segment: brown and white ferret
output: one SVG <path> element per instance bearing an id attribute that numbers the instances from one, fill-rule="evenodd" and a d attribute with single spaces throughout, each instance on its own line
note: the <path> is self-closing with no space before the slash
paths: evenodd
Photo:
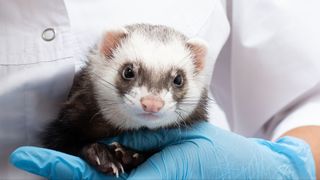
<path id="1" fill-rule="evenodd" d="M 108 137 L 116 136 L 124 132 L 137 130 L 143 128 L 154 129 L 176 127 L 183 128 L 197 121 L 205 121 L 207 117 L 207 91 L 204 84 L 203 73 L 207 47 L 203 41 L 196 39 L 189 39 L 184 35 L 171 28 L 162 25 L 134 24 L 120 28 L 107 31 L 91 52 L 86 66 L 76 77 L 68 99 L 64 104 L 57 119 L 50 123 L 45 130 L 42 140 L 44 147 L 53 149 L 81 157 L 98 170 L 105 173 L 112 173 L 118 176 L 120 172 L 127 171 L 139 165 L 155 151 L 145 152 L 139 152 L 125 147 L 116 142 L 108 145 L 97 142 Z"/>

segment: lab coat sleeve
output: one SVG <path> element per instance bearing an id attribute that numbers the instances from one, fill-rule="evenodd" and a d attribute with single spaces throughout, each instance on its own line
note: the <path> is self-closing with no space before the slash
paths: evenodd
<path id="1" fill-rule="evenodd" d="M 213 76 L 212 88 L 218 103 L 219 103 L 226 113 L 231 129 L 236 132 L 246 136 L 253 136 L 264 127 L 266 123 L 280 112 L 301 97 L 307 94 L 319 83 L 320 77 L 320 53 L 319 49 L 320 45 L 320 25 L 318 22 L 320 15 L 320 2 L 316 0 L 312 0 L 307 3 L 297 0 L 288 1 L 268 0 L 248 0 L 238 1 L 227 1 L 228 16 L 231 26 L 231 35 L 217 62 Z"/>
<path id="2" fill-rule="evenodd" d="M 10 153 L 16 148 L 22 145 L 34 145 L 38 144 L 39 134 L 42 130 L 42 127 L 56 116 L 60 105 L 67 96 L 70 87 L 72 83 L 74 74 L 73 51 L 73 43 L 70 31 L 69 21 L 66 9 L 63 0 L 44 1 L 40 0 L 33 0 L 27 1 L 14 0 L 10 1 L 0 1 L 0 179 L 37 179 L 36 177 L 12 167 L 9 163 L 8 158 Z M 46 33 L 45 38 L 53 38 L 49 41 L 41 37 L 46 28 L 52 28 L 55 32 L 54 38 Z"/>
<path id="3" fill-rule="evenodd" d="M 318 85 L 318 87 L 314 89 L 314 95 L 313 93 L 311 97 L 306 97 L 304 101 L 299 105 L 286 114 L 284 118 L 274 129 L 271 139 L 275 141 L 276 140 L 285 133 L 293 129 L 304 126 L 320 126 L 320 85 Z"/>

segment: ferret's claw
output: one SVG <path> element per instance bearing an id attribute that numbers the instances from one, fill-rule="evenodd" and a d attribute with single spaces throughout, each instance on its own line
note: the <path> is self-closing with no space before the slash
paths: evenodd
<path id="1" fill-rule="evenodd" d="M 100 160 L 98 156 L 96 156 L 96 161 L 99 166 L 101 165 L 101 164 Z"/>
<path id="2" fill-rule="evenodd" d="M 113 164 L 112 162 L 111 167 L 113 171 L 113 175 L 114 173 L 118 179 L 119 176 L 119 171 L 117 167 L 116 167 L 114 163 Z"/>
<path id="3" fill-rule="evenodd" d="M 115 146 L 117 148 L 121 147 L 121 145 L 117 142 L 113 142 L 108 145 Z"/>
<path id="4" fill-rule="evenodd" d="M 135 153 L 131 156 L 134 158 L 138 158 L 139 156 L 139 154 L 137 153 Z"/>
<path id="5" fill-rule="evenodd" d="M 121 148 L 117 148 L 116 147 L 115 152 L 119 152 L 119 151 L 123 154 L 125 154 L 124 150 Z"/>
<path id="6" fill-rule="evenodd" d="M 121 163 L 120 165 L 121 173 L 124 173 L 124 169 Z"/>

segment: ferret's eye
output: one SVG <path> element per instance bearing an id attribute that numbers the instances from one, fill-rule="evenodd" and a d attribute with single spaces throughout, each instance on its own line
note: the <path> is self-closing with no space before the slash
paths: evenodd
<path id="1" fill-rule="evenodd" d="M 173 81 L 173 84 L 177 87 L 181 87 L 183 84 L 183 79 L 181 75 L 176 75 L 176 76 Z"/>
<path id="2" fill-rule="evenodd" d="M 126 66 L 123 70 L 122 75 L 122 77 L 126 80 L 132 80 L 135 76 L 135 72 L 134 74 L 133 66 L 131 65 Z"/>

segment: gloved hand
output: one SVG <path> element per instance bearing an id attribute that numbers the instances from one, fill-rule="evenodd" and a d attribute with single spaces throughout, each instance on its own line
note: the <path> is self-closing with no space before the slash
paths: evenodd
<path id="1" fill-rule="evenodd" d="M 315 179 L 315 167 L 311 151 L 308 145 L 301 140 L 295 138 L 287 137 L 281 138 L 276 143 L 260 139 L 249 139 L 227 131 L 218 128 L 208 123 L 199 123 L 188 129 L 174 129 L 154 131 L 147 130 L 127 133 L 115 138 L 109 139 L 104 143 L 109 143 L 116 141 L 128 147 L 142 151 L 152 149 L 162 149 L 137 168 L 132 170 L 130 174 L 123 174 L 121 178 L 145 179 L 143 178 L 154 179 L 234 179 Z M 52 179 L 63 179 L 67 178 L 80 179 L 95 179 L 108 177 L 95 171 L 79 158 L 54 151 L 39 148 L 27 147 L 21 147 L 11 154 L 11 162 L 18 167 L 33 173 Z"/>

